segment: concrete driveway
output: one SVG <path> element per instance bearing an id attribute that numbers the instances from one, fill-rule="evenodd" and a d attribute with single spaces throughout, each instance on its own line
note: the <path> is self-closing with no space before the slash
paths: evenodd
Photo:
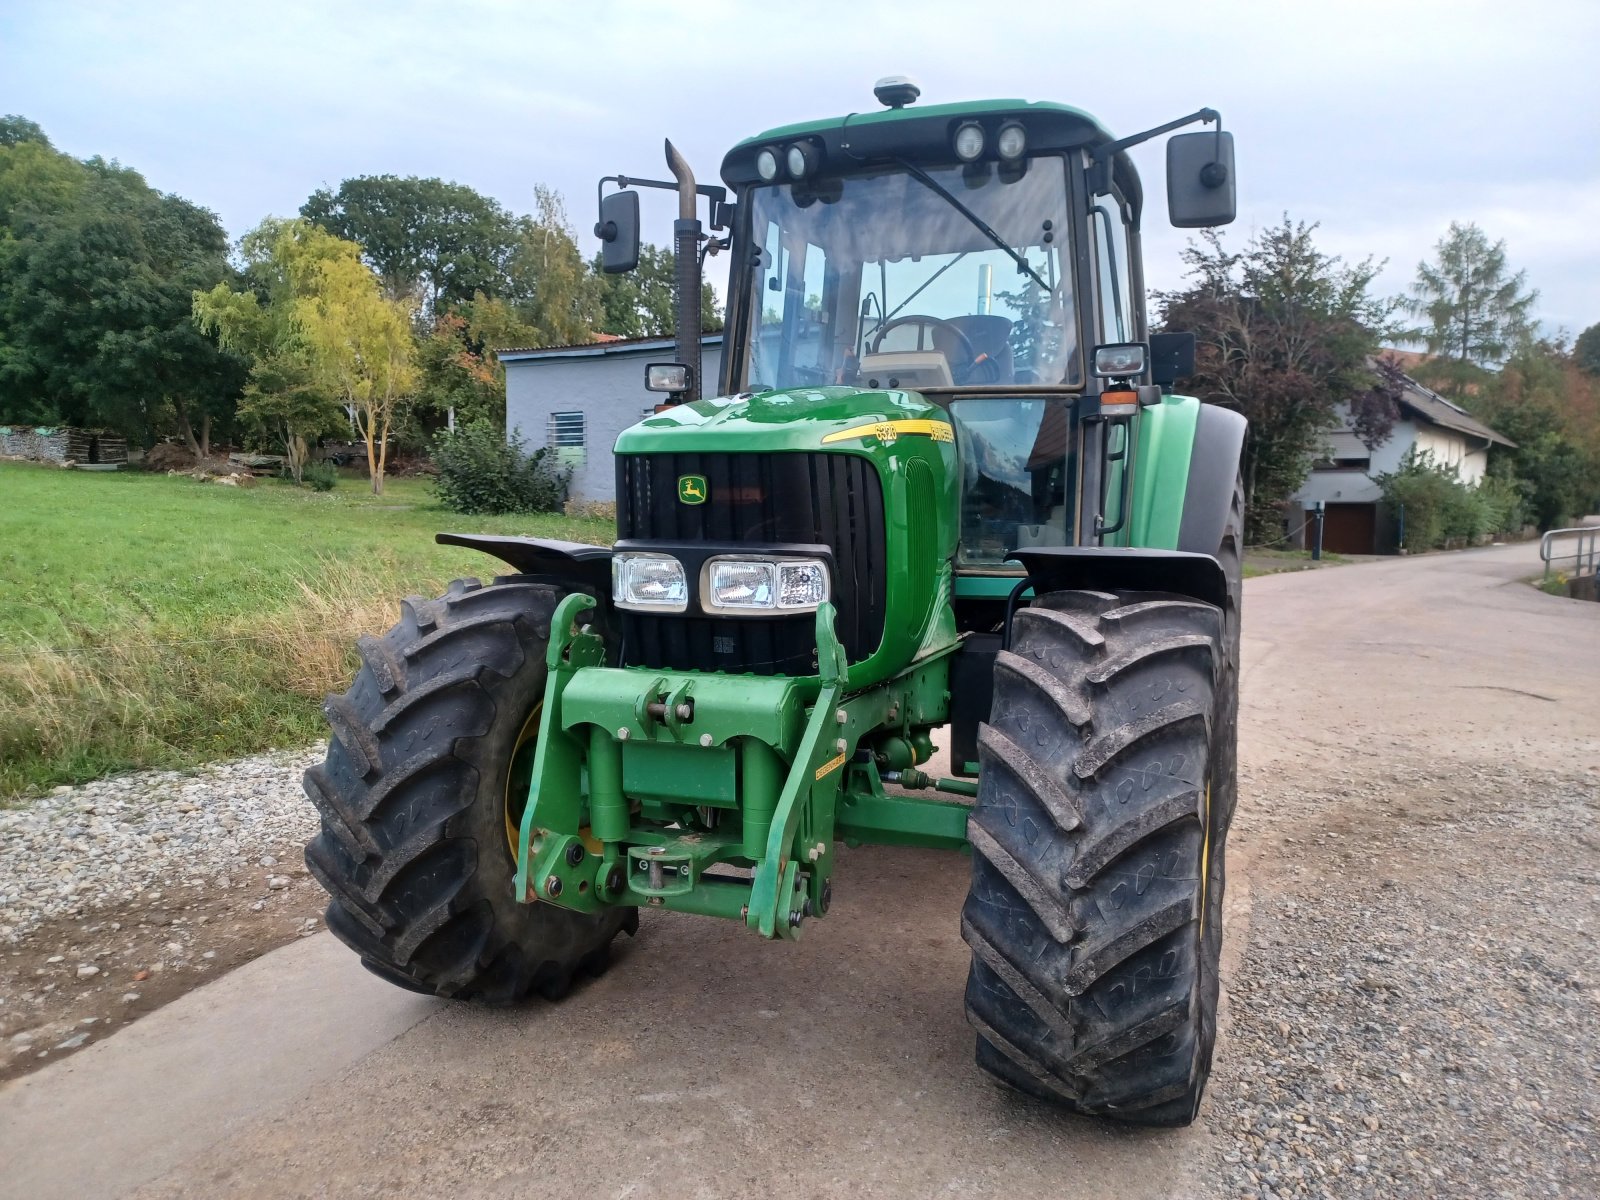
<path id="1" fill-rule="evenodd" d="M 621 943 L 613 970 L 563 1002 L 498 1013 L 415 998 L 372 979 L 326 934 L 281 949 L 160 1010 L 99 1045 L 0 1090 L 0 1194 L 23 1197 L 359 1195 L 732 1197 L 782 1195 L 1169 1197 L 1211 1194 L 1223 1125 L 1212 1102 L 1191 1130 L 1148 1134 L 1066 1117 L 991 1085 L 976 1068 L 960 1002 L 968 960 L 956 926 L 967 875 L 965 860 L 924 852 L 872 848 L 842 855 L 833 910 L 797 944 L 765 944 L 727 923 L 646 912 L 637 940 Z M 1495 747 L 1571 755 L 1600 725 L 1594 666 L 1600 608 L 1553 599 L 1515 581 L 1537 572 L 1535 548 L 1521 546 L 1252 579 L 1245 590 L 1244 774 L 1292 790 L 1353 755 L 1395 754 L 1440 731 Z M 1251 824 L 1248 787 L 1233 850 L 1227 966 L 1233 972 L 1248 948 L 1249 896 L 1273 885 L 1262 873 L 1272 823 Z M 1347 727 L 1357 721 L 1392 731 L 1353 746 Z M 1574 665 L 1574 646 L 1586 645 L 1590 666 Z M 1219 1056 L 1230 1054 L 1226 1016 Z"/>

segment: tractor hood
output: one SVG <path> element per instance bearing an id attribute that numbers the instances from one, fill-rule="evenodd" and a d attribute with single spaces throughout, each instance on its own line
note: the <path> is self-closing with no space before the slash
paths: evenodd
<path id="1" fill-rule="evenodd" d="M 616 453 L 813 451 L 822 449 L 859 450 L 868 445 L 890 445 L 901 436 L 923 436 L 942 443 L 954 440 L 948 414 L 916 392 L 900 390 L 868 390 L 845 386 L 789 389 L 712 398 L 672 407 L 623 431 L 616 444 Z"/>

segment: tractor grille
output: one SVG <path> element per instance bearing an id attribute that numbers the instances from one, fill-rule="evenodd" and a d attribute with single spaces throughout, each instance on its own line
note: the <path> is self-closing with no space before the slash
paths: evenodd
<path id="1" fill-rule="evenodd" d="M 885 530 L 882 489 L 876 469 L 863 457 L 841 454 L 792 452 L 767 454 L 678 453 L 618 456 L 618 537 L 638 541 L 748 543 L 754 551 L 779 550 L 785 545 L 826 545 L 833 553 L 833 602 L 837 610 L 837 629 L 850 662 L 870 656 L 882 640 L 885 602 Z M 816 673 L 815 615 L 751 618 L 701 615 L 693 608 L 683 615 L 621 613 L 624 663 L 661 669 L 807 675 Z M 677 495 L 679 477 L 690 474 L 705 476 L 708 500 L 700 505 L 682 504 Z"/>

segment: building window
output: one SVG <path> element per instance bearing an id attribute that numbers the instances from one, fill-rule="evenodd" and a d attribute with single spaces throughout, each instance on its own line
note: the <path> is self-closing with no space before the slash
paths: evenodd
<path id="1" fill-rule="evenodd" d="M 558 460 L 568 466 L 582 466 L 586 457 L 586 421 L 584 412 L 554 412 L 548 416 L 546 446 L 554 450 Z"/>
<path id="2" fill-rule="evenodd" d="M 1344 471 L 1359 470 L 1365 472 L 1370 468 L 1370 456 L 1339 456 L 1317 460 L 1313 465 L 1313 471 Z"/>

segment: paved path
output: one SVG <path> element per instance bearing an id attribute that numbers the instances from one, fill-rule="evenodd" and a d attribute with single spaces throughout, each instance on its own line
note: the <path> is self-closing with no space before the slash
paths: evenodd
<path id="1" fill-rule="evenodd" d="M 288 946 L 151 1015 L 103 1043 L 0 1090 L 0 1195 L 24 1197 L 359 1195 L 539 1196 L 992 1195 L 1155 1197 L 1210 1194 L 1220 1129 L 1213 1110 L 1190 1130 L 1152 1135 L 1066 1118 L 989 1085 L 975 1067 L 960 1000 L 968 958 L 955 919 L 966 883 L 965 863 L 932 853 L 879 849 L 842 855 L 833 913 L 798 944 L 765 945 L 729 924 L 650 912 L 610 973 L 561 1004 L 499 1013 L 423 1000 L 375 982 L 326 934 Z M 1481 749 L 1569 754 L 1600 726 L 1595 670 L 1572 665 L 1600 645 L 1600 607 L 1551 599 L 1516 581 L 1537 571 L 1535 549 L 1523 546 L 1252 579 L 1246 587 L 1243 762 L 1247 776 L 1307 784 L 1350 757 L 1413 750 L 1440 732 L 1476 739 Z M 1230 899 L 1230 970 L 1248 953 L 1249 897 L 1270 821 L 1252 836 L 1244 792 Z M 1350 728 L 1377 732 L 1352 745 Z"/>

